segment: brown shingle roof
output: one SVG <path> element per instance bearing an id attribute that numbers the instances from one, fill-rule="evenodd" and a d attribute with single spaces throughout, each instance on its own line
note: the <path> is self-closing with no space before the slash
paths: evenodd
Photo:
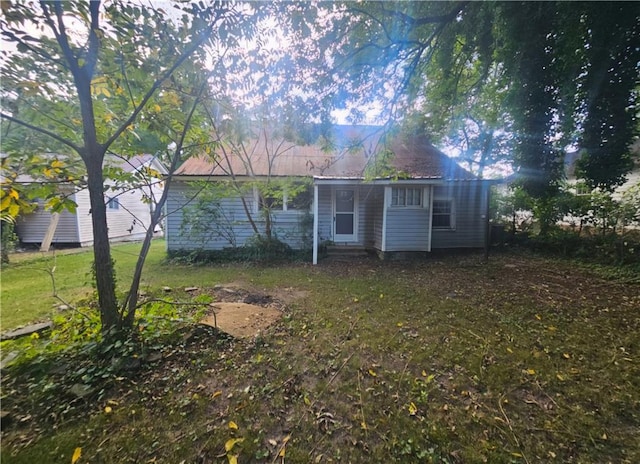
<path id="1" fill-rule="evenodd" d="M 324 178 L 364 178 L 367 168 L 372 166 L 388 151 L 394 154 L 387 158 L 387 169 L 381 170 L 372 177 L 383 178 L 391 177 L 393 173 L 412 178 L 423 179 L 468 180 L 477 179 L 474 175 L 462 168 L 454 161 L 429 143 L 425 137 L 410 137 L 394 136 L 386 143 L 379 129 L 362 126 L 339 126 L 333 130 L 338 134 L 332 138 L 331 148 L 323 147 L 319 144 L 311 145 L 298 145 L 292 142 L 280 140 L 268 140 L 263 137 L 245 144 L 245 152 L 241 155 L 228 144 L 218 150 L 216 161 L 209 156 L 191 157 L 177 170 L 176 175 L 185 176 L 228 176 L 232 174 L 236 176 L 312 176 Z"/>

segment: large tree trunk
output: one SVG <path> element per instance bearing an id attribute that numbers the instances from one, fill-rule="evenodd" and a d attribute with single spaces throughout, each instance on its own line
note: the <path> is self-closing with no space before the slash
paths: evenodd
<path id="1" fill-rule="evenodd" d="M 102 332 L 105 333 L 121 329 L 118 308 L 118 303 L 115 290 L 115 276 L 110 251 L 110 246 L 103 189 L 104 184 L 101 157 L 97 160 L 93 157 L 88 157 L 86 165 L 88 178 L 88 187 L 90 199 L 93 234 L 94 265 L 95 279 L 101 318 Z"/>

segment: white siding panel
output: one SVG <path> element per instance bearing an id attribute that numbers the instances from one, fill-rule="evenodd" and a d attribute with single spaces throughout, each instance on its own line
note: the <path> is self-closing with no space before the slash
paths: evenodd
<path id="1" fill-rule="evenodd" d="M 44 209 L 43 202 L 39 200 L 37 210 L 20 218 L 16 225 L 16 231 L 20 239 L 24 243 L 41 243 L 43 240 L 49 226 L 51 219 L 51 213 Z M 64 210 L 60 214 L 57 226 L 52 242 L 54 244 L 58 243 L 63 244 L 80 243 L 76 218 L 76 216 L 68 211 Z"/>
<path id="2" fill-rule="evenodd" d="M 116 241 L 139 240 L 143 238 L 150 223 L 150 205 L 143 201 L 143 196 L 141 190 L 133 190 L 125 192 L 120 192 L 117 197 L 119 202 L 119 208 L 115 209 L 111 209 L 107 208 L 107 220 L 109 232 L 109 236 L 112 241 Z M 115 192 L 107 195 L 114 196 Z"/>
<path id="3" fill-rule="evenodd" d="M 427 251 L 428 247 L 428 237 L 429 211 L 425 208 L 415 208 L 389 207 L 387 210 L 387 224 L 386 251 Z"/>
<path id="4" fill-rule="evenodd" d="M 76 202 L 78 205 L 76 212 L 80 242 L 83 246 L 87 246 L 93 244 L 93 235 L 91 210 L 88 190 L 84 189 L 76 193 Z"/>

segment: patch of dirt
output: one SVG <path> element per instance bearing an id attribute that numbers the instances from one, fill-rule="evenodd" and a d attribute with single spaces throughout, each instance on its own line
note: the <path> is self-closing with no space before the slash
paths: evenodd
<path id="1" fill-rule="evenodd" d="M 256 336 L 282 317 L 282 311 L 269 307 L 264 307 L 254 304 L 231 302 L 221 302 L 213 304 L 213 311 L 202 320 L 201 323 L 217 328 L 230 335 L 237 338 L 251 338 Z"/>
<path id="2" fill-rule="evenodd" d="M 206 290 L 202 292 L 212 294 L 217 302 L 211 304 L 212 310 L 200 323 L 214 327 L 236 338 L 251 338 L 255 337 L 281 318 L 286 307 L 285 305 L 307 296 L 309 292 L 290 288 L 279 288 L 274 290 L 272 295 L 246 289 L 244 283 L 233 283 L 222 286 L 217 286 L 210 290 Z"/>

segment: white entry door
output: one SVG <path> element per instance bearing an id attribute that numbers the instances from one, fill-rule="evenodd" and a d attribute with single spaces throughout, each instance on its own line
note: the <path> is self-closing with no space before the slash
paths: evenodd
<path id="1" fill-rule="evenodd" d="M 336 188 L 334 191 L 334 242 L 352 242 L 357 241 L 357 205 L 358 201 L 357 194 L 357 190 L 353 188 Z"/>

